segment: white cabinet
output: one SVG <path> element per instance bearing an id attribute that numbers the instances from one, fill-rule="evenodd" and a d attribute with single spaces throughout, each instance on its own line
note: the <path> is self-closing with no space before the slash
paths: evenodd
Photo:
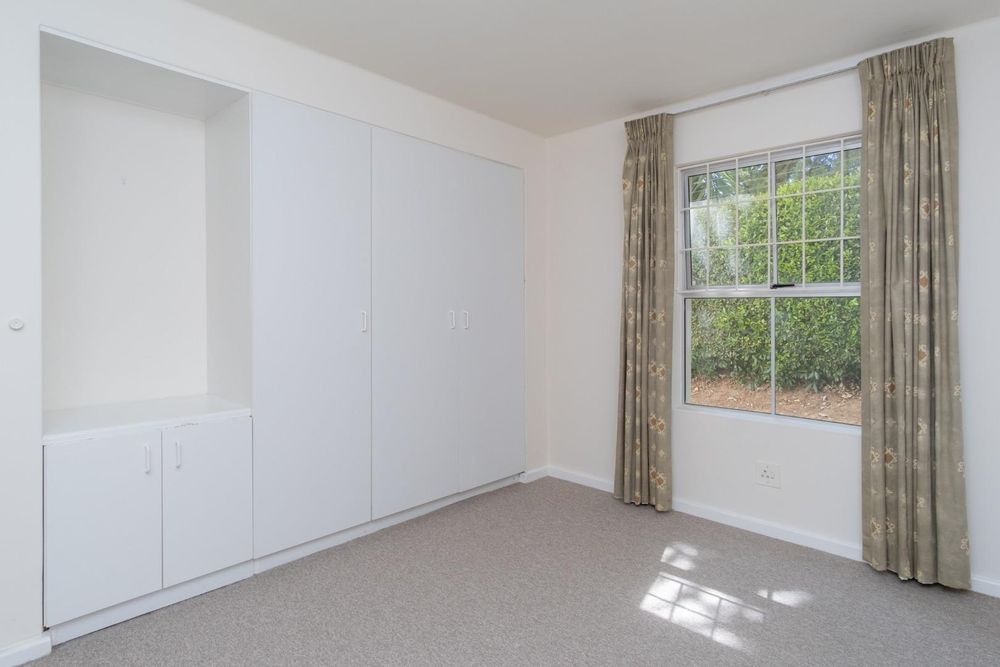
<path id="1" fill-rule="evenodd" d="M 192 324 L 201 341 L 194 375 L 212 394 L 157 399 L 165 390 L 140 383 L 123 394 L 146 399 L 112 402 L 63 400 L 71 408 L 46 412 L 45 467 L 45 623 L 59 624 L 165 588 L 191 582 L 209 574 L 506 477 L 524 469 L 523 186 L 520 170 L 266 95 L 240 93 L 205 117 L 205 143 L 208 201 L 202 258 L 207 319 Z M 159 343 L 143 347 L 143 354 L 170 371 L 175 365 Z M 135 320 L 127 300 L 114 304 L 115 317 Z M 252 247 L 247 215 L 247 198 L 252 204 Z M 136 369 L 123 361 L 118 370 L 133 377 Z"/>
<path id="2" fill-rule="evenodd" d="M 373 404 L 373 517 L 381 517 L 521 472 L 524 468 L 523 271 L 523 184 L 520 170 L 388 131 L 374 129 L 372 150 L 373 306 L 377 317 L 373 334 L 372 388 Z"/>
<path id="3" fill-rule="evenodd" d="M 106 407 L 100 415 L 89 414 L 93 410 L 63 414 L 59 422 L 69 435 L 44 446 L 44 542 L 45 622 L 50 627 L 252 559 L 251 417 L 206 417 L 194 424 L 188 419 L 161 428 L 119 427 L 85 433 L 76 426 L 101 422 L 108 412 Z M 131 411 L 157 422 L 157 405 L 132 406 Z M 160 401 L 160 417 L 179 409 L 176 401 Z"/>
<path id="4" fill-rule="evenodd" d="M 370 520 L 371 449 L 370 438 L 370 330 L 379 324 L 370 314 L 370 127 L 323 111 L 260 94 L 253 95 L 253 279 L 254 553 L 257 558 Z"/>
<path id="5" fill-rule="evenodd" d="M 122 435 L 48 445 L 44 451 L 45 623 L 49 626 L 161 589 L 161 431 L 149 430 L 130 435 Z"/>
<path id="6" fill-rule="evenodd" d="M 162 439 L 163 487 L 163 586 L 167 587 L 252 559 L 252 442 L 250 417 L 241 418 L 184 425 L 164 430 Z"/>

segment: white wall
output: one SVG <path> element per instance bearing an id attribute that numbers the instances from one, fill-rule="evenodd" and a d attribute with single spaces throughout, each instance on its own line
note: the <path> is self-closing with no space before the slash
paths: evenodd
<path id="1" fill-rule="evenodd" d="M 42 85 L 43 175 L 43 385 L 45 409 L 56 409 L 206 392 L 205 123 L 51 85 Z"/>
<path id="2" fill-rule="evenodd" d="M 0 10 L 0 78 L 4 83 L 0 106 L 4 122 L 0 124 L 0 235 L 0 324 L 16 314 L 28 322 L 21 332 L 0 329 L 0 363 L 5 381 L 0 384 L 0 533 L 0 648 L 37 635 L 41 629 L 41 378 L 39 156 L 39 25 L 46 26 L 207 76 L 292 99 L 374 124 L 524 168 L 526 185 L 526 313 L 529 324 L 545 321 L 545 143 L 540 137 L 246 27 L 177 0 L 95 0 L 83 3 L 72 0 L 7 0 Z M 527 327 L 527 439 L 529 468 L 547 463 L 544 399 L 545 346 L 543 326 Z"/>
<path id="3" fill-rule="evenodd" d="M 0 78 L 4 83 L 0 100 L 0 196 L 0 312 L 0 453 L 0 652 L 8 645 L 27 640 L 39 633 L 42 615 L 42 500 L 40 432 L 42 427 L 41 312 L 41 286 L 39 96 L 37 16 L 32 2 L 5 3 L 0 22 Z M 6 327 L 11 317 L 21 317 L 26 325 L 17 333 Z"/>
<path id="4" fill-rule="evenodd" d="M 996 513 L 1000 505 L 1000 441 L 996 400 L 996 380 L 1000 371 L 1000 349 L 997 345 L 995 332 L 1000 331 L 1000 312 L 996 287 L 990 278 L 996 265 L 996 248 L 1000 246 L 1000 208 L 997 204 L 997 192 L 988 175 L 994 167 L 995 152 L 1000 146 L 1000 87 L 997 83 L 997 73 L 1000 69 L 1000 21 L 994 20 L 953 33 L 956 37 L 957 87 L 960 129 L 960 304 L 963 316 L 960 335 L 968 499 L 973 576 L 994 582 L 993 595 L 1000 595 L 1000 522 Z"/>
<path id="5" fill-rule="evenodd" d="M 251 187 L 250 98 L 246 96 L 206 120 L 206 185 L 207 327 L 207 392 L 247 405 L 251 403 L 252 342 L 251 312 L 252 196 Z"/>
<path id="6" fill-rule="evenodd" d="M 610 487 L 615 444 L 622 243 L 621 163 L 626 149 L 622 120 L 618 120 L 549 139 L 549 243 L 548 392 L 550 464 L 580 479 Z M 860 555 L 860 434 L 855 428 L 685 407 L 679 376 L 675 378 L 673 424 L 675 497 L 679 508 L 740 523 L 851 556 Z M 1000 351 L 991 341 L 1000 322 L 988 273 L 1000 233 L 992 184 L 986 175 L 991 152 L 979 146 L 1000 146 L 1000 93 L 994 79 L 1000 64 L 1000 21 L 995 20 L 949 32 L 955 37 L 961 134 L 961 299 L 966 316 L 961 331 L 972 562 L 976 588 L 1000 595 L 1000 522 L 995 521 L 995 509 L 1000 503 L 1000 448 L 996 447 L 992 380 L 1000 369 Z M 675 162 L 681 164 L 861 131 L 860 88 L 854 71 L 679 116 L 675 120 Z M 782 469 L 782 489 L 770 489 L 753 484 L 755 461 L 778 463 Z M 680 313 L 675 314 L 675 369 L 681 369 Z"/>

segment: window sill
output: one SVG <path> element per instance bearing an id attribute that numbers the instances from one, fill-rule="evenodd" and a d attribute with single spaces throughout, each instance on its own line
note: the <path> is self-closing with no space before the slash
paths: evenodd
<path id="1" fill-rule="evenodd" d="M 762 413 L 757 413 L 736 409 L 680 403 L 674 403 L 673 412 L 678 413 L 697 414 L 722 418 L 748 421 L 776 426 L 808 430 L 829 432 L 847 435 L 861 436 L 861 429 L 860 425 L 846 424 L 805 418 Z"/>

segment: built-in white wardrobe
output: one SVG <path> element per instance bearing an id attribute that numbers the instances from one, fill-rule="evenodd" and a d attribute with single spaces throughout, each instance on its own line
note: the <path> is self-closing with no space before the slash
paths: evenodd
<path id="1" fill-rule="evenodd" d="M 45 619 L 57 642 L 245 577 L 263 569 L 517 475 L 524 469 L 523 185 L 521 170 L 270 95 L 219 83 L 52 34 L 42 34 Z"/>
<path id="2" fill-rule="evenodd" d="M 371 127 L 324 111 L 257 93 L 253 102 L 254 310 L 254 471 L 255 555 L 261 557 L 371 520 L 371 252 Z"/>
<path id="3" fill-rule="evenodd" d="M 43 443 L 44 525 L 44 619 L 52 627 L 105 610 L 111 622 L 146 610 L 127 603 L 249 562 L 252 558 L 252 448 L 250 358 L 250 108 L 248 92 L 207 81 L 43 32 L 41 41 Z"/>
<path id="4" fill-rule="evenodd" d="M 522 173 L 517 169 L 388 131 L 374 129 L 372 145 L 373 330 L 373 516 L 378 518 L 524 470 L 523 282 Z"/>
<path id="5" fill-rule="evenodd" d="M 520 170 L 281 99 L 255 93 L 253 105 L 254 275 L 254 446 L 255 556 L 260 557 L 518 473 L 524 470 L 523 273 L 523 182 Z"/>

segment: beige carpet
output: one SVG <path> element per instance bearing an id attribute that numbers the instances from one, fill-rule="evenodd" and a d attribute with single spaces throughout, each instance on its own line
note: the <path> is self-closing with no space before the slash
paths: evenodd
<path id="1" fill-rule="evenodd" d="M 1000 664 L 1000 599 L 904 582 L 851 561 L 677 513 L 659 515 L 650 509 L 626 506 L 601 492 L 549 478 L 527 485 L 515 485 L 458 504 L 244 581 L 56 647 L 39 665 L 641 665 L 700 664 L 917 665 Z"/>

